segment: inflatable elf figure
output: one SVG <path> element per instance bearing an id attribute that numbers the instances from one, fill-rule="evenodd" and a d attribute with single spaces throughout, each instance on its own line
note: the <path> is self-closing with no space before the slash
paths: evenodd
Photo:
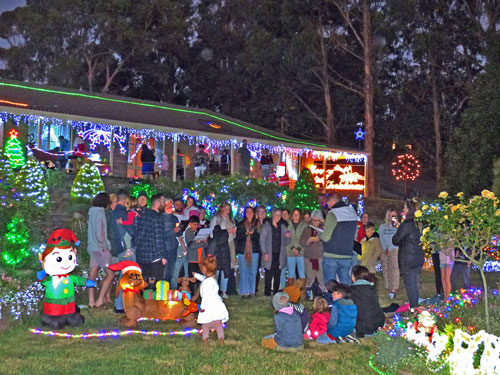
<path id="1" fill-rule="evenodd" d="M 78 326 L 84 323 L 84 317 L 76 310 L 74 285 L 90 287 L 95 287 L 96 283 L 91 280 L 87 280 L 79 276 L 70 275 L 76 265 L 76 246 L 80 245 L 75 235 L 71 230 L 65 229 L 58 229 L 50 235 L 45 250 L 39 256 L 43 270 L 37 273 L 37 278 L 45 287 L 45 294 L 43 302 L 42 325 L 47 325 L 54 329 L 60 329 L 67 325 Z"/>

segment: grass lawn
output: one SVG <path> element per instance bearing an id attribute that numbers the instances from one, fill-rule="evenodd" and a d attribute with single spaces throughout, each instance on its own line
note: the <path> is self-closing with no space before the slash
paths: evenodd
<path id="1" fill-rule="evenodd" d="M 88 340 L 59 338 L 33 335 L 27 329 L 36 327 L 41 328 L 38 317 L 26 319 L 21 323 L 14 323 L 12 327 L 0 334 L 0 373 L 4 375 L 11 374 L 114 374 L 239 374 L 243 375 L 272 374 L 376 374 L 368 365 L 369 357 L 377 351 L 371 339 L 363 339 L 361 344 L 320 345 L 314 342 L 305 342 L 305 351 L 297 353 L 281 353 L 264 350 L 259 346 L 262 337 L 273 332 L 273 314 L 269 298 L 262 296 L 243 301 L 239 296 L 232 296 L 226 302 L 230 315 L 228 326 L 225 331 L 225 347 L 217 344 L 215 333 L 211 334 L 210 345 L 202 345 L 200 336 L 184 337 L 175 336 L 157 337 L 136 336 L 100 339 L 94 338 Z M 83 328 L 67 328 L 67 332 L 77 333 L 116 329 L 120 328 L 117 316 L 109 309 L 82 310 L 87 320 Z M 167 331 L 181 329 L 177 322 L 139 322 L 138 329 Z M 423 272 L 423 297 L 432 297 L 435 292 L 432 272 Z M 390 303 L 384 291 L 380 289 L 380 302 L 383 307 Z M 424 374 L 423 370 L 409 368 L 399 374 Z M 490 286 L 495 286 L 498 279 L 497 274 L 489 274 Z M 401 291 L 395 302 L 402 303 L 407 296 Z M 478 275 L 474 273 L 475 285 L 480 285 Z"/>

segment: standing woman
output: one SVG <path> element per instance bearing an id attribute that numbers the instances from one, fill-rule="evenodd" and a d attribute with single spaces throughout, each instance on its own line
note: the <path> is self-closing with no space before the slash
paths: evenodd
<path id="1" fill-rule="evenodd" d="M 237 255 L 240 273 L 240 288 L 239 292 L 242 298 L 249 298 L 253 295 L 255 295 L 256 275 L 257 275 L 260 247 L 259 241 L 260 235 L 257 229 L 257 224 L 253 207 L 247 206 L 244 212 L 244 219 L 237 225 L 237 229 L 235 241 Z"/>
<path id="2" fill-rule="evenodd" d="M 288 230 L 290 233 L 290 243 L 286 246 L 288 275 L 288 284 L 289 286 L 294 284 L 296 277 L 302 280 L 304 286 L 305 284 L 304 248 L 300 245 L 300 239 L 304 230 L 308 226 L 302 219 L 300 210 L 296 208 L 292 212 L 292 216 L 288 226 Z M 298 275 L 296 275 L 296 267 L 297 271 Z M 304 292 L 305 288 L 303 288 Z"/>
<path id="3" fill-rule="evenodd" d="M 282 210 L 278 208 L 274 208 L 272 212 L 271 222 L 267 222 L 263 225 L 260 237 L 261 257 L 262 255 L 261 263 L 265 270 L 265 296 L 271 296 L 271 283 L 272 285 L 272 292 L 277 294 L 280 284 L 280 279 L 281 269 L 287 266 L 286 246 L 289 241 L 290 234 L 287 235 L 285 226 L 280 224 Z"/>
<path id="4" fill-rule="evenodd" d="M 88 218 L 88 243 L 87 250 L 90 255 L 90 266 L 89 279 L 95 281 L 100 267 L 105 271 L 106 276 L 102 284 L 98 299 L 95 302 L 95 288 L 89 288 L 89 307 L 102 307 L 106 302 L 111 302 L 110 295 L 111 285 L 114 278 L 114 273 L 107 266 L 111 261 L 111 244 L 108 238 L 107 231 L 107 222 L 105 210 L 111 202 L 109 194 L 105 193 L 99 193 L 92 199 L 92 206 L 89 210 Z"/>
<path id="5" fill-rule="evenodd" d="M 382 254 L 381 258 L 384 282 L 384 288 L 389 291 L 389 298 L 391 299 L 395 298 L 396 291 L 399 287 L 399 279 L 400 277 L 398 263 L 398 247 L 393 245 L 392 240 L 397 230 L 399 224 L 397 212 L 393 208 L 389 208 L 386 213 L 385 219 L 384 223 L 380 225 L 378 231 L 382 248 Z"/>
<path id="6" fill-rule="evenodd" d="M 192 215 L 200 217 L 200 210 L 197 206 L 197 204 L 195 198 L 191 196 L 188 196 L 185 203 L 183 220 L 189 220 Z"/>
<path id="7" fill-rule="evenodd" d="M 220 275 L 220 288 L 223 298 L 227 298 L 228 276 L 229 278 L 233 263 L 231 251 L 234 253 L 234 237 L 236 233 L 236 229 L 234 219 L 232 218 L 231 207 L 226 201 L 221 206 L 212 220 L 210 226 L 211 232 L 211 236 L 215 245 L 209 247 L 209 254 L 213 247 L 214 249 L 211 255 L 215 255 L 217 260 L 217 278 L 218 280 Z"/>
<path id="8" fill-rule="evenodd" d="M 420 245 L 420 232 L 414 219 L 417 203 L 416 201 L 407 199 L 404 205 L 403 213 L 405 216 L 405 220 L 399 227 L 392 240 L 393 245 L 398 246 L 399 250 L 398 259 L 398 264 L 401 275 L 402 275 L 410 305 L 410 309 L 418 306 L 419 298 L 420 280 L 420 274 L 422 270 L 424 262 L 424 253 Z"/>
<path id="9" fill-rule="evenodd" d="M 259 247 L 260 245 L 260 236 L 263 226 L 264 225 L 266 221 L 270 221 L 270 218 L 267 218 L 267 211 L 265 207 L 261 205 L 257 207 L 256 212 L 256 227 L 257 231 L 259 234 Z M 258 262 L 256 279 L 255 294 L 257 294 L 260 280 L 261 276 L 260 274 L 261 264 L 261 254 L 259 251 L 258 258 Z"/>

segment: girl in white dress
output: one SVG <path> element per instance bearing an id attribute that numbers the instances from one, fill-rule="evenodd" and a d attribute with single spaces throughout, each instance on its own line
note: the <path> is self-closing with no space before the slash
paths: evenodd
<path id="1" fill-rule="evenodd" d="M 219 287 L 215 278 L 217 267 L 216 257 L 212 256 L 208 256 L 200 262 L 200 268 L 203 275 L 197 273 L 193 273 L 194 277 L 201 282 L 200 291 L 200 295 L 202 299 L 197 322 L 202 325 L 202 338 L 204 343 L 208 344 L 209 333 L 212 329 L 216 331 L 220 344 L 223 345 L 224 341 L 224 336 L 223 323 L 227 322 L 229 318 L 229 314 L 223 301 L 219 294 Z"/>

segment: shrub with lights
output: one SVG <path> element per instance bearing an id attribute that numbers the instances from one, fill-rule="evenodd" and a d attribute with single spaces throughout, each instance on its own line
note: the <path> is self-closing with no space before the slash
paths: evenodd
<path id="1" fill-rule="evenodd" d="M 39 163 L 35 159 L 30 159 L 21 169 L 19 173 L 16 177 L 16 184 L 25 199 L 29 199 L 31 201 L 38 207 L 46 207 L 49 202 L 49 197 L 47 184 L 45 180 L 44 173 Z"/>
<path id="2" fill-rule="evenodd" d="M 301 173 L 297 182 L 294 188 L 288 195 L 286 201 L 286 206 L 291 209 L 298 208 L 302 210 L 306 210 L 310 212 L 315 209 L 319 209 L 318 196 L 317 191 L 314 182 L 313 177 L 309 169 L 304 169 Z"/>
<path id="3" fill-rule="evenodd" d="M 463 254 L 467 261 L 478 267 L 481 274 L 484 292 L 486 327 L 490 329 L 488 297 L 488 288 L 485 275 L 484 266 L 486 261 L 489 257 L 488 249 L 490 248 L 493 237 L 500 233 L 500 207 L 498 207 L 499 200 L 491 191 L 483 190 L 480 196 L 474 196 L 469 199 L 465 198 L 463 193 L 459 193 L 452 197 L 446 192 L 441 192 L 435 202 L 424 204 L 415 214 L 416 221 L 424 226 L 421 239 L 422 243 L 435 243 L 438 248 L 444 248 L 445 244 L 451 238 L 454 246 Z M 456 262 L 461 261 L 456 258 Z"/>
<path id="4" fill-rule="evenodd" d="M 8 183 L 11 180 L 14 175 L 14 173 L 12 169 L 9 157 L 1 150 L 0 151 L 0 178 L 4 183 Z"/>
<path id="5" fill-rule="evenodd" d="M 28 257 L 30 255 L 28 247 L 29 239 L 28 230 L 23 218 L 15 216 L 7 224 L 7 229 L 1 240 L 1 250 L 0 259 L 2 263 L 8 266 L 13 267 L 21 265 Z"/>
<path id="6" fill-rule="evenodd" d="M 71 196 L 72 200 L 79 202 L 88 202 L 97 194 L 105 191 L 104 183 L 103 182 L 99 170 L 92 162 L 88 161 L 81 168 L 75 178 L 71 191 Z"/>
<path id="7" fill-rule="evenodd" d="M 198 204 L 204 207 L 207 211 L 207 216 L 212 217 L 216 212 L 217 206 L 228 201 L 231 205 L 233 214 L 237 220 L 240 220 L 245 206 L 249 205 L 255 207 L 258 205 L 264 205 L 269 211 L 272 206 L 283 206 L 288 190 L 276 184 L 272 184 L 264 180 L 256 179 L 248 177 L 238 176 L 228 177 L 216 175 L 210 175 L 201 179 L 186 182 L 182 185 L 178 185 L 181 189 L 176 191 L 176 186 L 157 186 L 158 190 L 162 192 L 166 192 L 173 197 L 180 195 L 184 200 L 189 196 L 193 196 L 197 200 Z"/>
<path id="8" fill-rule="evenodd" d="M 144 182 L 136 184 L 133 184 L 129 192 L 130 195 L 137 198 L 140 192 L 144 191 L 147 195 L 148 199 L 148 202 L 151 198 L 151 197 L 157 193 L 157 190 L 155 186 L 150 183 Z"/>

